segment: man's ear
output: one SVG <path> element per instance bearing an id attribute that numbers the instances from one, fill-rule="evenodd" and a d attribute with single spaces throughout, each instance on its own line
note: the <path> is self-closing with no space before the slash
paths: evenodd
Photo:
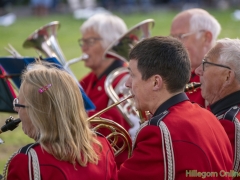
<path id="1" fill-rule="evenodd" d="M 154 75 L 152 80 L 153 82 L 153 90 L 158 90 L 162 88 L 163 84 L 163 80 L 161 76 L 159 75 Z"/>
<path id="2" fill-rule="evenodd" d="M 235 72 L 231 70 L 229 70 L 226 72 L 225 81 L 225 85 L 229 86 L 227 85 L 232 84 L 235 79 Z"/>
<path id="3" fill-rule="evenodd" d="M 210 31 L 206 31 L 205 33 L 204 31 L 204 42 L 208 44 L 211 44 L 212 40 L 213 37 L 211 32 Z"/>

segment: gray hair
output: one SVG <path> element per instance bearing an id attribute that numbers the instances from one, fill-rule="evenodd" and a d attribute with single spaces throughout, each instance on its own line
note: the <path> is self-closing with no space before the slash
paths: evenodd
<path id="1" fill-rule="evenodd" d="M 219 53 L 219 61 L 224 64 L 227 65 L 229 64 L 231 66 L 232 70 L 234 70 L 236 75 L 236 79 L 240 82 L 240 41 L 239 39 L 235 39 L 225 38 L 217 41 L 217 44 L 221 44 L 222 46 Z"/>
<path id="2" fill-rule="evenodd" d="M 127 27 L 124 21 L 119 17 L 114 15 L 104 14 L 96 14 L 84 22 L 80 28 L 80 31 L 82 34 L 91 29 L 93 30 L 100 35 L 103 40 L 101 41 L 102 43 L 103 48 L 107 48 L 109 46 L 127 32 Z"/>
<path id="3" fill-rule="evenodd" d="M 206 30 L 212 33 L 212 44 L 216 41 L 219 35 L 221 30 L 221 26 L 217 20 L 210 14 L 206 11 L 202 9 L 192 9 L 188 10 L 188 11 L 191 16 L 190 19 L 190 31 L 196 32 L 202 30 Z"/>

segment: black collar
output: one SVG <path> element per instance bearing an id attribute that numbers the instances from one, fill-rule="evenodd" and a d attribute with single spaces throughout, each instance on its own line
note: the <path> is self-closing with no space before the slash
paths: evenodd
<path id="1" fill-rule="evenodd" d="M 114 70 L 117 68 L 122 67 L 124 63 L 123 61 L 119 60 L 114 60 L 112 64 L 97 78 L 100 79 L 105 75 L 107 76 L 109 74 Z"/>
<path id="2" fill-rule="evenodd" d="M 168 109 L 174 105 L 179 103 L 183 101 L 189 100 L 189 99 L 185 93 L 181 93 L 179 94 L 178 94 L 172 97 L 159 106 L 155 113 L 154 113 L 153 117 L 163 112 Z"/>
<path id="3" fill-rule="evenodd" d="M 237 91 L 223 98 L 211 105 L 210 104 L 210 108 L 213 114 L 218 115 L 219 115 L 227 110 L 231 107 L 235 105 L 240 104 L 240 91 Z"/>

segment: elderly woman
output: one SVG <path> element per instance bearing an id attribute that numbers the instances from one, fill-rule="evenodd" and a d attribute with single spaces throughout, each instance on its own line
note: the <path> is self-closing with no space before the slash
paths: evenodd
<path id="1" fill-rule="evenodd" d="M 27 70 L 22 74 L 22 83 L 20 89 L 18 98 L 14 99 L 13 105 L 19 116 L 22 122 L 22 128 L 25 134 L 37 141 L 20 149 L 16 154 L 8 163 L 8 168 L 4 175 L 9 179 L 49 179 L 116 179 L 116 166 L 112 149 L 107 140 L 103 137 L 96 134 L 89 128 L 89 124 L 85 111 L 82 98 L 79 87 L 74 79 L 66 72 L 50 65 L 44 65 L 40 63 L 35 63 Z"/>
<path id="2" fill-rule="evenodd" d="M 109 46 L 116 41 L 128 31 L 126 25 L 122 19 L 118 17 L 113 15 L 98 14 L 91 17 L 81 25 L 80 30 L 83 38 L 79 40 L 79 44 L 82 50 L 83 54 L 88 55 L 88 58 L 84 59 L 85 66 L 91 69 L 91 72 L 84 77 L 84 78 L 79 81 L 88 96 L 96 106 L 96 110 L 88 112 L 89 117 L 90 116 L 107 107 L 110 100 L 104 89 L 104 85 L 106 78 L 111 72 L 117 68 L 125 66 L 124 62 L 118 59 L 111 57 L 104 56 L 104 53 Z M 124 118 L 120 111 L 115 107 L 102 114 L 102 117 L 112 120 L 123 126 L 127 130 L 129 130 L 130 126 Z M 116 158 L 117 165 L 119 166 L 127 157 L 122 154 Z M 113 88 L 115 88 L 124 76 L 124 75 L 117 77 L 113 84 Z"/>

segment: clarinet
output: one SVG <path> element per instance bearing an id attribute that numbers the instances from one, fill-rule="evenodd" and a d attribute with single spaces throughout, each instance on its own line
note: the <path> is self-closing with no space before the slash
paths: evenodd
<path id="1" fill-rule="evenodd" d="M 2 126 L 0 130 L 0 134 L 9 130 L 12 130 L 10 131 L 14 130 L 17 126 L 18 128 L 18 126 L 21 121 L 18 117 L 18 119 L 14 119 L 11 115 L 10 118 L 9 118 L 5 121 L 5 125 Z"/>

